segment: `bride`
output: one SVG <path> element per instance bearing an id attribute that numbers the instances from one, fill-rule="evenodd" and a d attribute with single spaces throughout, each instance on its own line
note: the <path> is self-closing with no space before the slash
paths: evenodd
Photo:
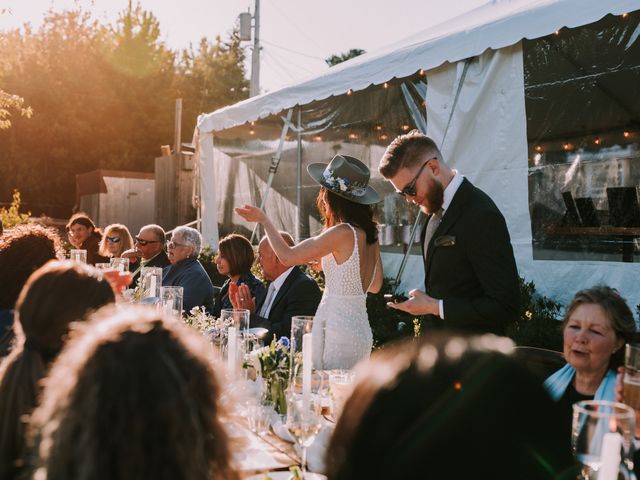
<path id="1" fill-rule="evenodd" d="M 274 225 L 261 209 L 247 205 L 235 209 L 245 220 L 262 224 L 273 249 L 283 264 L 290 266 L 308 263 L 312 268 L 325 270 L 325 290 L 315 316 L 313 327 L 313 347 L 314 367 L 321 369 L 350 369 L 359 361 L 369 356 L 372 346 L 372 334 L 366 310 L 366 292 L 376 293 L 380 290 L 383 278 L 376 224 L 373 218 L 373 205 L 380 200 L 379 194 L 368 184 L 370 175 L 368 167 L 356 158 L 344 155 L 336 155 L 329 164 L 313 163 L 308 166 L 309 175 L 321 186 L 317 199 L 317 206 L 324 221 L 324 228 L 320 235 L 307 239 L 292 247 L 287 245 Z"/>

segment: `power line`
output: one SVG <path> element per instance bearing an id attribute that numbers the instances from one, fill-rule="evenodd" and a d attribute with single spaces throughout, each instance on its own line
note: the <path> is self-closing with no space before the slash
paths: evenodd
<path id="1" fill-rule="evenodd" d="M 318 71 L 314 71 L 307 68 L 301 65 L 290 60 L 288 57 L 283 59 L 281 56 L 279 59 L 284 62 L 285 62 L 289 65 L 295 67 L 300 70 L 302 70 L 308 73 L 309 74 L 314 74 Z M 271 52 L 269 52 L 274 59 L 278 60 L 279 52 L 269 51 Z"/>
<path id="2" fill-rule="evenodd" d="M 293 74 L 290 73 L 287 69 L 271 52 L 265 51 L 265 60 L 269 59 L 279 68 L 274 68 L 275 71 L 279 73 L 281 78 L 283 78 L 281 73 L 285 73 L 289 77 L 289 81 L 293 81 L 296 79 Z"/>
<path id="3" fill-rule="evenodd" d="M 265 43 L 277 48 L 296 54 L 309 58 L 324 61 L 324 59 L 323 58 L 314 56 L 294 50 L 275 44 L 272 42 L 263 39 L 262 41 Z"/>
<path id="4" fill-rule="evenodd" d="M 299 32 L 308 40 L 315 45 L 318 49 L 322 50 L 322 47 L 312 38 L 303 30 L 299 27 L 297 22 L 292 21 L 284 12 L 274 1 L 271 1 L 270 4 L 273 5 L 280 14 L 287 21 Z"/>

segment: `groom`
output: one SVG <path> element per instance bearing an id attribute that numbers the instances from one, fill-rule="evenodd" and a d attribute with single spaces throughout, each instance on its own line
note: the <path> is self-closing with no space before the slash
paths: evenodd
<path id="1" fill-rule="evenodd" d="M 268 337 L 269 341 L 274 335 L 278 338 L 282 336 L 290 337 L 291 331 L 291 320 L 293 316 L 304 315 L 314 315 L 321 299 L 321 292 L 316 282 L 301 271 L 298 266 L 288 267 L 282 264 L 273 250 L 266 236 L 261 239 L 258 250 L 258 260 L 262 268 L 265 279 L 270 282 L 268 290 L 257 298 L 253 298 L 247 285 L 241 284 L 235 297 L 231 299 L 234 308 L 250 309 L 250 327 L 263 327 L 269 330 Z M 293 246 L 295 242 L 289 233 L 280 232 L 282 237 L 289 246 Z"/>
<path id="2" fill-rule="evenodd" d="M 448 167 L 434 141 L 415 130 L 407 134 L 397 137 L 388 147 L 380 163 L 379 171 L 407 201 L 419 205 L 422 211 L 430 216 L 422 232 L 423 256 L 425 267 L 424 291 L 416 290 L 409 292 L 410 300 L 388 306 L 416 315 L 428 315 L 428 322 L 435 326 L 477 333 L 488 332 L 503 335 L 507 326 L 517 319 L 520 306 L 519 282 L 515 260 L 505 219 L 493 201 L 458 172 Z"/>

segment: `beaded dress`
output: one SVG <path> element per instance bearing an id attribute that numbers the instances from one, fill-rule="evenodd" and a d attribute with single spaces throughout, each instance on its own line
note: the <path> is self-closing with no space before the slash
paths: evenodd
<path id="1" fill-rule="evenodd" d="M 363 291 L 360 274 L 360 257 L 355 227 L 349 225 L 354 235 L 354 246 L 351 256 L 341 264 L 337 264 L 333 254 L 326 255 L 321 260 L 325 278 L 325 289 L 313 322 L 313 359 L 315 368 L 326 370 L 333 369 L 350 369 L 359 361 L 369 357 L 371 351 L 373 338 L 366 310 L 366 292 Z"/>

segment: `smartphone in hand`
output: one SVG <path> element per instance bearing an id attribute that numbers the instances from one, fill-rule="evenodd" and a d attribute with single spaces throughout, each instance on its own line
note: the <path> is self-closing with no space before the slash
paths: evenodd
<path id="1" fill-rule="evenodd" d="M 400 303 L 405 301 L 409 299 L 405 296 L 401 294 L 384 294 L 384 298 L 386 302 L 399 303 Z"/>

